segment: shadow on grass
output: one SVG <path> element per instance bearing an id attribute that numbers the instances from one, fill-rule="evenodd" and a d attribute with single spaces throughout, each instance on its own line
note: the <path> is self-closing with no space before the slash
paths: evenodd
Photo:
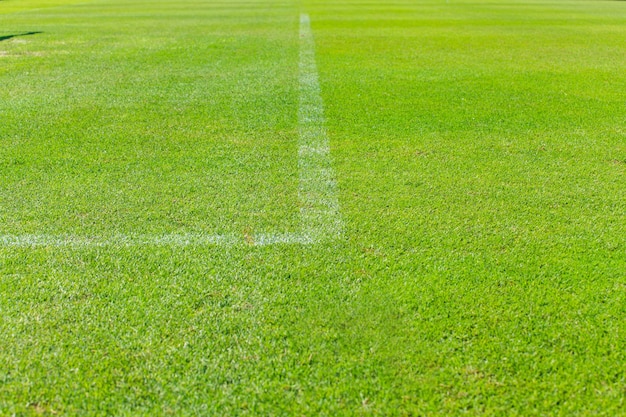
<path id="1" fill-rule="evenodd" d="M 27 36 L 34 35 L 42 33 L 43 32 L 37 31 L 33 31 L 35 32 L 28 32 L 19 34 L 15 34 L 11 35 L 0 36 L 0 42 L 3 41 L 11 39 L 17 37 Z"/>

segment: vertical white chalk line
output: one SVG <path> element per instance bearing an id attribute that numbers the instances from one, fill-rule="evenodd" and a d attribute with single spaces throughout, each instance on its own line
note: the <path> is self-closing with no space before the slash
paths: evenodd
<path id="1" fill-rule="evenodd" d="M 299 168 L 299 191 L 301 226 L 304 239 L 313 242 L 327 241 L 339 238 L 343 232 L 343 224 L 340 212 L 336 181 L 330 154 L 329 141 L 325 126 L 324 110 L 315 56 L 315 44 L 308 14 L 303 13 L 300 17 L 299 104 L 298 120 L 299 134 L 298 162 Z"/>

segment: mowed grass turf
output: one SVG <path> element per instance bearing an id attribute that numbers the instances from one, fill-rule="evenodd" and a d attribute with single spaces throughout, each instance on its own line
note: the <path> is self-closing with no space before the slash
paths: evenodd
<path id="1" fill-rule="evenodd" d="M 241 243 L 233 245 L 136 245 L 12 246 L 0 239 L 0 415 L 507 415 L 626 415 L 626 71 L 626 3 L 609 1 L 516 2 L 350 1 L 97 1 L 69 4 L 4 0 L 0 6 L 0 104 L 0 236 L 105 237 L 196 233 L 240 235 Z M 298 30 L 300 13 L 309 13 L 344 228 L 343 238 L 311 244 L 251 245 L 246 235 L 290 232 L 298 230 Z"/>
<path id="2" fill-rule="evenodd" d="M 4 42 L 2 107 L 3 167 L 1 224 L 5 233 L 95 235 L 142 233 L 242 232 L 246 229 L 289 228 L 294 223 L 297 167 L 297 66 L 297 23 L 285 12 L 267 10 L 265 16 L 255 17 L 256 10 L 207 4 L 202 7 L 179 2 L 131 5 L 123 3 L 91 3 L 12 15 L 2 27 L 10 34 L 43 32 L 26 36 L 16 36 Z"/>

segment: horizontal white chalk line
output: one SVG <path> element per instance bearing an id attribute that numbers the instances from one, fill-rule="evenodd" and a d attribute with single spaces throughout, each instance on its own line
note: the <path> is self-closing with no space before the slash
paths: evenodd
<path id="1" fill-rule="evenodd" d="M 0 246 L 9 247 L 122 247 L 145 246 L 263 246 L 282 244 L 300 244 L 304 245 L 315 243 L 311 237 L 303 233 L 291 233 L 261 234 L 246 236 L 239 236 L 232 234 L 192 234 L 140 235 L 115 235 L 108 237 L 89 237 L 69 235 L 53 235 L 35 234 L 13 235 L 0 235 Z"/>

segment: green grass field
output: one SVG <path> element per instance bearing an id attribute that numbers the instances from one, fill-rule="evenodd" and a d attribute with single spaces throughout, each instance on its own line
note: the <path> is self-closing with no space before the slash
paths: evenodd
<path id="1" fill-rule="evenodd" d="M 626 1 L 456 0 L 228 0 L 0 0 L 0 416 L 59 415 L 103 416 L 300 415 L 371 415 L 626 416 Z"/>

